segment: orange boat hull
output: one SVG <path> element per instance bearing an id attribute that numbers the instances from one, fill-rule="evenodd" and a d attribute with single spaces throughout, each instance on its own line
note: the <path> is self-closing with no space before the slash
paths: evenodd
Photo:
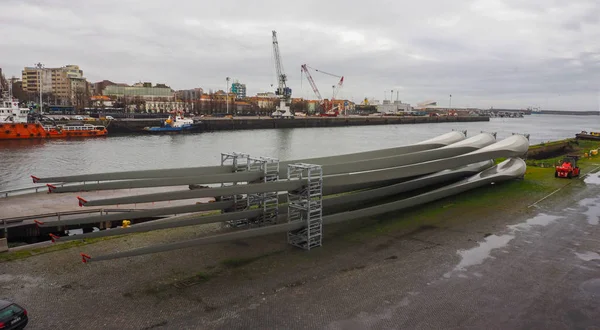
<path id="1" fill-rule="evenodd" d="M 35 139 L 58 138 L 83 137 L 95 137 L 106 136 L 109 132 L 103 127 L 95 127 L 92 129 L 88 128 L 84 129 L 76 129 L 68 128 L 70 129 L 52 128 L 47 129 L 38 123 L 0 123 L 0 140 L 11 139 Z"/>

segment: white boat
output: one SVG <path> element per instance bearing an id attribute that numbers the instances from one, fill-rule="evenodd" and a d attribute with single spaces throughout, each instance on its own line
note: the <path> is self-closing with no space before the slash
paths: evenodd
<path id="1" fill-rule="evenodd" d="M 28 123 L 28 113 L 31 111 L 27 108 L 20 108 L 18 100 L 14 99 L 9 91 L 0 97 L 0 123 Z"/>
<path id="2" fill-rule="evenodd" d="M 188 131 L 199 128 L 199 123 L 194 122 L 194 120 L 189 118 L 185 118 L 181 112 L 180 112 L 173 115 L 171 115 L 162 123 L 160 127 L 145 127 L 144 130 L 150 133 L 177 133 L 181 132 Z"/>

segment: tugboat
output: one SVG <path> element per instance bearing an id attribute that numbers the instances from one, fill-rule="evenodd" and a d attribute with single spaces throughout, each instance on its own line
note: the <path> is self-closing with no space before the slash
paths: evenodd
<path id="1" fill-rule="evenodd" d="M 162 123 L 160 127 L 145 127 L 144 130 L 149 133 L 181 133 L 199 130 L 201 122 L 197 122 L 192 119 L 185 118 L 181 112 L 171 115 Z"/>
<path id="2" fill-rule="evenodd" d="M 581 133 L 577 133 L 576 135 L 576 139 L 587 140 L 594 140 L 596 141 L 600 140 L 600 132 L 592 132 L 582 131 Z"/>
<path id="3" fill-rule="evenodd" d="M 109 133 L 104 126 L 98 126 L 89 124 L 79 125 L 57 125 L 54 119 L 32 112 L 27 108 L 20 108 L 18 102 L 9 93 L 0 99 L 0 140 L 17 139 L 30 139 L 80 137 L 94 137 L 105 136 Z"/>

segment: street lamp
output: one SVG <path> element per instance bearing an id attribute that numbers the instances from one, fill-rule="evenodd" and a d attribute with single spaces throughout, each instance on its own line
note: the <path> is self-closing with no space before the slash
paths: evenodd
<path id="1" fill-rule="evenodd" d="M 42 77 L 44 66 L 42 63 L 38 63 L 34 65 L 39 69 L 39 85 L 38 83 L 39 90 L 39 107 L 38 111 L 41 115 L 42 111 Z"/>
<path id="2" fill-rule="evenodd" d="M 229 114 L 228 95 L 229 93 L 229 85 L 230 77 L 226 77 L 227 88 L 226 89 L 226 102 L 227 114 Z"/>
<path id="3" fill-rule="evenodd" d="M 449 98 L 449 108 L 451 108 L 451 104 L 452 96 L 450 93 Z"/>

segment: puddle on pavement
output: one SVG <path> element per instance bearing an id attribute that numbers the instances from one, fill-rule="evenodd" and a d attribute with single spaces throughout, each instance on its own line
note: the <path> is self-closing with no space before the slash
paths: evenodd
<path id="1" fill-rule="evenodd" d="M 599 173 L 593 173 L 584 178 L 584 182 L 587 184 L 600 184 L 600 177 Z"/>
<path id="2" fill-rule="evenodd" d="M 480 264 L 489 257 L 492 250 L 506 246 L 515 236 L 513 235 L 505 235 L 499 236 L 495 235 L 491 235 L 485 238 L 485 241 L 479 243 L 479 246 L 472 249 L 456 251 L 461 256 L 461 260 L 454 270 L 443 275 L 445 278 L 449 278 L 453 272 L 460 271 L 465 271 L 467 267 Z"/>
<path id="3" fill-rule="evenodd" d="M 490 257 L 492 250 L 506 247 L 511 240 L 515 238 L 515 232 L 520 231 L 526 231 L 531 229 L 535 226 L 540 227 L 546 226 L 560 219 L 562 217 L 542 213 L 540 213 L 522 223 L 507 226 L 509 233 L 501 236 L 495 235 L 491 235 L 486 237 L 483 242 L 479 242 L 478 246 L 471 249 L 456 251 L 461 256 L 461 260 L 457 266 L 451 271 L 443 275 L 445 278 L 449 278 L 454 272 L 465 271 L 467 267 L 482 264 L 486 259 Z M 504 253 L 510 253 L 509 251 L 503 250 Z M 465 277 L 464 275 L 460 274 L 459 277 Z"/>
<path id="4" fill-rule="evenodd" d="M 589 252 L 581 253 L 575 253 L 578 258 L 585 261 L 600 260 L 600 254 L 596 253 L 597 252 L 587 251 Z"/>
<path id="5" fill-rule="evenodd" d="M 586 217 L 589 224 L 592 225 L 598 225 L 600 221 L 600 205 L 597 204 L 600 203 L 600 200 L 596 198 L 585 198 L 580 200 L 578 204 L 587 209 L 582 212 Z"/>
<path id="6" fill-rule="evenodd" d="M 597 279 L 592 279 L 584 282 L 580 285 L 580 289 L 586 292 L 590 293 L 594 295 L 600 295 L 600 278 L 595 278 Z"/>
<path id="7" fill-rule="evenodd" d="M 529 219 L 525 222 L 514 225 L 506 226 L 512 231 L 517 231 L 529 230 L 533 226 L 546 226 L 553 222 L 557 220 L 562 217 L 540 213 L 534 217 Z"/>

